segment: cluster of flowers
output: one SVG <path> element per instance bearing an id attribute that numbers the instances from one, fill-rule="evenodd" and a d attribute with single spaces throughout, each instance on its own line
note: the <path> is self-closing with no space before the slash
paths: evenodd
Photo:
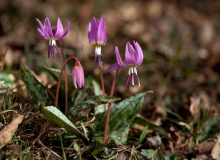
<path id="1" fill-rule="evenodd" d="M 118 47 L 115 47 L 115 51 L 117 62 L 111 66 L 105 71 L 107 72 L 114 71 L 124 67 L 128 67 L 129 69 L 127 78 L 126 82 L 126 86 L 129 87 L 129 82 L 131 79 L 131 86 L 134 86 L 134 80 L 140 87 L 140 83 L 136 67 L 142 63 L 143 59 L 143 54 L 142 50 L 140 46 L 137 42 L 133 42 L 134 47 L 129 43 L 131 42 L 127 42 L 125 50 L 125 63 L 123 63 L 123 61 L 120 56 L 118 49 Z M 94 66 L 95 68 L 96 60 L 98 61 L 99 68 L 100 67 L 102 63 L 104 67 L 104 62 L 101 53 L 101 46 L 105 45 L 106 41 L 107 41 L 107 37 L 105 29 L 105 23 L 104 16 L 102 16 L 100 20 L 93 17 L 92 21 L 89 25 L 88 30 L 88 35 L 89 43 L 95 48 L 95 52 Z M 49 40 L 48 58 L 52 57 L 53 59 L 55 56 L 55 48 L 60 56 L 60 53 L 56 45 L 56 40 L 60 40 L 68 34 L 70 26 L 70 24 L 68 21 L 67 25 L 65 33 L 60 19 L 58 17 L 57 25 L 55 28 L 51 29 L 51 24 L 48 18 L 46 18 L 44 24 L 44 25 L 39 21 L 41 20 L 36 19 L 41 27 L 37 29 L 39 33 L 44 39 Z M 76 62 L 76 64 L 72 71 L 72 74 L 73 82 L 76 88 L 77 88 L 77 82 L 80 89 L 84 84 L 84 76 L 83 69 L 79 62 Z"/>

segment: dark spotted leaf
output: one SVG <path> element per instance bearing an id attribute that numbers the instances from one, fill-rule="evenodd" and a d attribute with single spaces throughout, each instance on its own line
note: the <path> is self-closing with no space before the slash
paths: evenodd
<path id="1" fill-rule="evenodd" d="M 144 98 L 144 97 L 146 93 L 144 92 L 145 93 L 140 93 L 135 96 L 128 98 L 115 105 L 111 110 L 109 122 L 108 133 L 109 131 L 109 139 L 114 139 L 118 145 L 126 142 L 129 129 L 131 123 L 134 117 L 140 112 Z M 95 130 L 98 131 L 102 131 L 104 130 L 105 120 L 107 112 L 106 111 L 104 112 L 97 114 L 96 118 L 96 122 L 97 124 Z"/>
<path id="2" fill-rule="evenodd" d="M 39 110 L 40 108 L 40 104 L 42 101 L 47 105 L 54 105 L 54 99 L 55 99 L 52 93 L 43 85 L 35 78 L 33 74 L 28 71 L 21 63 L 20 65 L 20 69 L 21 79 L 25 84 L 26 85 L 29 97 L 32 101 L 31 102 L 35 109 Z"/>
<path id="3" fill-rule="evenodd" d="M 84 137 L 86 136 L 80 132 L 73 124 L 60 110 L 53 106 L 49 106 L 45 107 L 42 106 L 42 110 L 44 114 L 45 115 L 53 122 L 60 126 L 64 127 L 65 128 L 69 131 L 74 133 L 77 137 L 81 139 L 86 143 L 88 142 L 88 138 Z"/>
<path id="4" fill-rule="evenodd" d="M 83 115 L 82 114 L 85 110 L 96 106 L 100 104 L 103 104 L 113 102 L 120 100 L 121 99 L 117 97 L 103 96 L 99 96 L 91 95 L 89 96 L 88 96 L 79 102 L 76 106 L 71 109 L 71 112 L 74 116 L 75 114 L 79 115 Z"/>

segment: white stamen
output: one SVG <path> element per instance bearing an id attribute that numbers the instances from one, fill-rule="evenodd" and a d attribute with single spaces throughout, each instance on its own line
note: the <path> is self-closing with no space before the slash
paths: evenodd
<path id="1" fill-rule="evenodd" d="M 134 87 L 134 75 L 133 72 L 134 74 L 134 69 L 133 68 L 135 67 L 131 67 L 132 79 L 132 84 Z"/>
<path id="2" fill-rule="evenodd" d="M 101 46 L 96 46 L 95 49 L 95 54 L 97 55 L 101 55 Z"/>
<path id="3" fill-rule="evenodd" d="M 137 70 L 135 66 L 134 69 L 134 73 L 137 74 Z"/>
<path id="4" fill-rule="evenodd" d="M 49 38 L 49 46 L 56 46 L 56 40 L 51 38 L 50 40 Z"/>
<path id="5" fill-rule="evenodd" d="M 131 71 L 130 72 L 131 68 L 129 68 L 128 75 L 130 75 Z"/>
<path id="6" fill-rule="evenodd" d="M 49 39 L 49 46 L 51 46 L 51 41 L 53 40 Z"/>
<path id="7" fill-rule="evenodd" d="M 53 45 L 56 46 L 56 40 L 52 39 L 52 47 Z"/>

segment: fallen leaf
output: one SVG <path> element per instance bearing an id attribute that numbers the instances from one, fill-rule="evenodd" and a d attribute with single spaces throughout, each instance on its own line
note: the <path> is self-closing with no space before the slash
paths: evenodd
<path id="1" fill-rule="evenodd" d="M 212 150 L 216 142 L 203 142 L 205 143 L 201 143 L 194 146 L 194 151 L 195 151 L 199 154 L 203 154 L 208 152 Z"/>
<path id="2" fill-rule="evenodd" d="M 206 160 L 208 157 L 204 154 L 200 155 L 198 155 L 196 156 L 196 160 Z"/>
<path id="3" fill-rule="evenodd" d="M 219 152 L 220 148 L 220 135 L 217 136 L 218 139 L 215 145 L 212 150 L 211 154 L 214 159 L 219 160 L 220 160 L 220 156 Z"/>
<path id="4" fill-rule="evenodd" d="M 10 141 L 12 138 L 14 134 L 18 127 L 18 126 L 22 121 L 24 117 L 23 115 L 20 115 L 17 117 L 9 124 L 0 131 L 0 146 L 1 146 L 6 143 Z"/>
<path id="5" fill-rule="evenodd" d="M 14 144 L 16 145 L 8 145 L 6 148 L 6 149 L 5 155 L 8 156 L 12 156 L 10 155 L 16 156 L 20 154 L 22 150 L 22 147 L 18 145 Z"/>

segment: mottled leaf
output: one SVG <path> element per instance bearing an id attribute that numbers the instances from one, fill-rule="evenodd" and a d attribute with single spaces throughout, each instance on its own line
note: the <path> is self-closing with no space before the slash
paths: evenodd
<path id="1" fill-rule="evenodd" d="M 88 138 L 84 137 L 86 136 L 80 132 L 72 123 L 60 110 L 53 106 L 42 107 L 43 112 L 47 117 L 48 118 L 53 122 L 60 126 L 62 126 L 68 130 L 69 131 L 74 133 L 77 137 L 81 139 L 85 142 L 87 143 L 88 142 Z"/>
<path id="2" fill-rule="evenodd" d="M 206 120 L 204 124 L 203 124 L 201 128 L 201 132 L 199 136 L 199 140 L 201 141 L 205 140 L 209 135 L 209 137 L 214 136 L 216 136 L 216 133 L 220 133 L 220 116 L 216 117 L 213 117 L 209 119 Z"/>
<path id="3" fill-rule="evenodd" d="M 140 93 L 135 96 L 128 98 L 115 105 L 111 110 L 110 116 L 108 129 L 109 133 L 109 137 L 111 140 L 111 138 L 115 140 L 117 144 L 121 144 L 126 142 L 129 128 L 130 126 L 130 124 L 135 116 L 140 112 L 144 98 L 144 97 L 146 93 L 144 92 L 145 93 Z M 97 124 L 95 129 L 96 131 L 100 131 L 104 130 L 105 120 L 107 112 L 106 110 L 105 112 L 99 113 L 96 117 L 96 121 L 95 121 Z"/>
<path id="4" fill-rule="evenodd" d="M 164 129 L 160 127 L 155 125 L 152 123 L 141 117 L 136 117 L 134 118 L 132 123 L 135 123 L 139 125 L 144 126 L 148 125 L 149 129 L 151 129 L 157 132 L 161 135 L 165 137 L 167 139 L 171 141 L 173 141 L 170 137 L 169 138 L 167 134 L 165 130 L 164 132 Z"/>
<path id="5" fill-rule="evenodd" d="M 141 152 L 142 155 L 147 157 L 148 159 L 153 160 L 166 160 L 159 148 L 155 150 L 151 149 L 142 149 Z"/>
<path id="6" fill-rule="evenodd" d="M 54 99 L 55 99 L 51 92 L 36 79 L 33 74 L 28 71 L 21 63 L 20 66 L 21 79 L 25 84 L 27 88 L 29 97 L 32 101 L 31 101 L 34 106 L 35 109 L 40 109 L 39 107 L 41 102 L 43 101 L 46 105 L 54 105 Z"/>
<path id="7" fill-rule="evenodd" d="M 116 97 L 104 96 L 100 96 L 90 95 L 92 96 L 88 96 L 80 102 L 74 107 L 71 109 L 71 113 L 74 115 L 76 112 L 79 115 L 81 115 L 86 109 L 94 107 L 100 104 L 103 104 L 116 101 L 120 100 L 120 98 Z"/>

